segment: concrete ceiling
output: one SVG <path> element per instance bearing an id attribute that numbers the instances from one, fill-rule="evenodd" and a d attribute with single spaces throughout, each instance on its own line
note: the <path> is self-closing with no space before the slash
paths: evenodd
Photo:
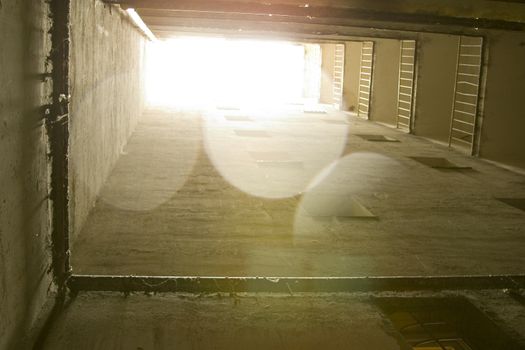
<path id="1" fill-rule="evenodd" d="M 185 32 L 230 33 L 262 33 L 266 32 L 289 33 L 318 37 L 354 35 L 362 36 L 368 32 L 372 32 L 372 36 L 386 36 L 383 30 L 448 32 L 459 34 L 477 33 L 478 30 L 489 29 L 516 30 L 521 31 L 525 30 L 525 0 L 341 0 L 278 0 L 271 2 L 259 0 L 104 0 L 109 3 L 120 4 L 123 9 L 134 8 L 152 32 L 159 38 L 165 38 Z"/>

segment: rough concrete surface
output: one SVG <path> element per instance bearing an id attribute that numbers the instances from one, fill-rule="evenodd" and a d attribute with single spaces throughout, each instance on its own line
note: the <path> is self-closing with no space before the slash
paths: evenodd
<path id="1" fill-rule="evenodd" d="M 187 113 L 165 110 L 152 110 L 144 116 L 108 181 L 72 252 L 74 273 L 87 274 L 261 276 L 365 276 L 503 274 L 522 273 L 525 260 L 525 213 L 494 198 L 525 197 L 524 177 L 473 158 L 469 158 L 423 139 L 340 113 L 311 114 L 290 110 L 286 112 L 256 111 L 218 111 L 207 113 Z M 457 171 L 431 168 L 408 157 L 443 157 L 455 164 L 474 169 Z M 355 211 L 354 199 L 371 211 L 377 219 L 351 218 Z M 379 134 L 392 137 L 402 142 L 374 142 L 365 140 L 357 134 Z M 231 115 L 249 116 L 251 121 L 236 121 Z"/>
<path id="2" fill-rule="evenodd" d="M 397 121 L 397 106 L 398 92 L 400 41 L 393 39 L 376 39 L 374 42 L 374 62 L 373 73 L 372 92 L 370 104 L 370 120 L 384 123 L 392 125 L 396 125 Z"/>
<path id="3" fill-rule="evenodd" d="M 522 133 L 525 128 L 524 108 L 525 92 L 523 85 L 525 80 L 525 66 L 523 62 L 525 58 L 525 35 L 521 33 L 514 33 L 492 32 L 488 40 L 489 50 L 484 115 L 482 127 L 480 155 L 485 158 L 520 168 L 525 170 L 525 138 Z"/>
<path id="4" fill-rule="evenodd" d="M 188 295 L 157 295 L 153 296 L 135 295 L 128 297 L 113 293 L 81 293 L 54 325 L 44 349 L 158 349 L 352 349 L 387 350 L 409 349 L 400 346 L 380 313 L 366 298 L 352 297 L 341 295 L 305 295 L 301 296 L 279 295 L 210 295 L 206 296 Z"/>
<path id="5" fill-rule="evenodd" d="M 521 339 L 522 344 L 525 346 L 525 305 L 523 296 L 518 300 L 510 296 L 508 290 L 484 290 L 482 291 L 472 291 L 465 293 L 471 303 L 489 317 L 507 334 L 517 339 Z"/>
<path id="6" fill-rule="evenodd" d="M 71 83 L 70 166 L 71 191 L 72 195 L 71 222 L 72 231 L 71 238 L 74 239 L 92 207 L 99 192 L 102 187 L 135 126 L 143 108 L 144 92 L 143 87 L 145 38 L 118 7 L 105 4 L 100 0 L 72 1 L 71 16 Z"/>
<path id="7" fill-rule="evenodd" d="M 451 35 L 420 33 L 418 39 L 419 48 L 416 59 L 418 63 L 417 82 L 417 89 L 415 103 L 415 134 L 443 142 L 448 142 L 450 130 L 450 122 L 453 99 L 457 58 L 457 48 L 459 37 Z"/>
<path id="8" fill-rule="evenodd" d="M 42 77 L 50 68 L 44 64 L 50 48 L 48 9 L 46 2 L 3 0 L 0 7 L 0 165 L 0 349 L 22 349 L 24 336 L 28 335 L 48 298 L 48 290 L 51 286 L 49 241 L 50 237 L 49 223 L 47 139 L 43 118 L 42 106 L 47 103 L 51 92 L 49 81 Z"/>
<path id="9" fill-rule="evenodd" d="M 175 349 L 345 349 L 382 350 L 393 349 L 406 350 L 411 349 L 392 323 L 376 305 L 375 301 L 389 299 L 423 301 L 432 298 L 461 298 L 469 302 L 508 336 L 521 343 L 525 344 L 525 331 L 524 326 L 525 308 L 500 290 L 483 290 L 479 291 L 452 291 L 396 293 L 392 292 L 374 293 L 309 293 L 283 294 L 249 293 L 231 294 L 220 292 L 200 295 L 190 294 L 157 294 L 153 295 L 133 294 L 126 296 L 122 294 L 102 292 L 82 293 L 73 299 L 54 323 L 48 335 L 44 349 Z"/>

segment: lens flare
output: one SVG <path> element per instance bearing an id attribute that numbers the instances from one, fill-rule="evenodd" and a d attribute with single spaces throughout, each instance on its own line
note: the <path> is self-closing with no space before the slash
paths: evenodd
<path id="1" fill-rule="evenodd" d="M 265 111 L 249 114 L 251 122 L 228 120 L 227 115 L 219 111 L 214 113 L 210 113 L 205 117 L 203 134 L 206 152 L 213 165 L 229 183 L 246 193 L 263 198 L 288 198 L 304 192 L 313 179 L 330 164 L 339 158 L 346 144 L 348 125 L 322 123 L 318 115 L 309 116 L 303 113 L 299 115 L 291 113 Z"/>

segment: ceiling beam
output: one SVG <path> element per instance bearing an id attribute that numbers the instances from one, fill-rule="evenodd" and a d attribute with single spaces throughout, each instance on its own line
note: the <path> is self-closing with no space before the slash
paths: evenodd
<path id="1" fill-rule="evenodd" d="M 223 293 L 248 293 L 252 292 L 285 293 L 289 294 L 298 293 L 371 292 L 398 292 L 421 291 L 460 290 L 504 289 L 518 290 L 525 287 L 525 275 L 458 276 L 426 277 L 337 277 L 317 278 L 299 277 L 295 278 L 283 277 L 275 278 L 253 277 L 215 277 L 193 276 L 119 276 L 73 275 L 68 281 L 68 286 L 73 293 L 81 291 L 149 292 Z"/>
<path id="2" fill-rule="evenodd" d="M 498 1 L 487 1 L 479 0 L 480 7 L 473 6 L 471 1 L 446 7 L 437 5 L 432 1 L 433 6 L 409 6 L 414 1 L 392 1 L 386 2 L 382 0 L 370 1 L 348 1 L 348 6 L 328 6 L 301 4 L 265 3 L 256 1 L 224 0 L 104 0 L 107 2 L 120 4 L 123 8 L 134 8 L 140 11 L 162 11 L 166 17 L 199 17 L 205 14 L 212 15 L 226 15 L 238 17 L 249 16 L 256 16 L 270 20 L 277 20 L 286 21 L 292 18 L 294 22 L 315 23 L 319 21 L 332 21 L 334 25 L 341 21 L 369 21 L 407 23 L 427 25 L 458 26 L 474 28 L 514 30 L 525 30 L 525 12 L 525 6 L 520 4 L 509 4 Z M 499 10 L 503 4 L 506 11 L 489 11 L 494 2 Z"/>
<path id="3" fill-rule="evenodd" d="M 358 26 L 341 26 L 318 24 L 305 24 L 289 22 L 278 22 L 270 23 L 263 21 L 250 20 L 226 21 L 219 21 L 215 19 L 205 18 L 198 19 L 192 18 L 181 18 L 172 24 L 157 20 L 149 23 L 150 28 L 156 36 L 163 39 L 189 33 L 213 35 L 218 34 L 226 36 L 241 37 L 253 35 L 271 38 L 280 38 L 284 37 L 295 38 L 307 38 L 311 39 L 344 41 L 351 40 L 352 37 L 371 38 L 415 39 L 418 33 L 423 32 L 439 33 L 440 28 L 433 26 L 425 27 L 425 31 L 416 26 L 404 26 L 402 31 L 394 26 L 390 28 L 378 28 L 368 23 L 362 23 Z M 448 28 L 447 33 L 457 35 L 484 35 L 479 31 L 469 31 L 462 28 Z"/>

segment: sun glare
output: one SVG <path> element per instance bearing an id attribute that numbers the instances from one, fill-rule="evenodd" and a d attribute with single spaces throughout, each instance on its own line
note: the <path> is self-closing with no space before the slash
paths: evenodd
<path id="1" fill-rule="evenodd" d="M 187 107 L 211 107 L 219 105 L 251 106 L 289 103 L 301 100 L 303 93 L 305 62 L 305 50 L 302 45 L 285 42 L 246 40 L 231 40 L 220 38 L 186 37 L 162 42 L 152 42 L 148 48 L 147 93 L 148 102 L 152 105 Z"/>

